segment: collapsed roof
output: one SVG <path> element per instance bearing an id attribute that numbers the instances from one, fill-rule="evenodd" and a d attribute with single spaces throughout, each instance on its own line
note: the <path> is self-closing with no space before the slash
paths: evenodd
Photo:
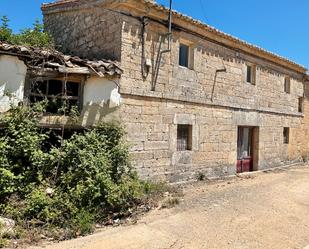
<path id="1" fill-rule="evenodd" d="M 53 49 L 41 48 L 29 47 L 25 46 L 11 45 L 6 43 L 0 42 L 0 54 L 16 56 L 26 64 L 28 68 L 33 69 L 43 69 L 47 71 L 56 71 L 60 73 L 77 74 L 81 74 L 96 75 L 100 77 L 110 76 L 119 77 L 123 73 L 122 69 L 118 66 L 116 62 L 108 60 L 90 60 L 84 59 L 74 56 L 65 55 L 62 53 Z"/>

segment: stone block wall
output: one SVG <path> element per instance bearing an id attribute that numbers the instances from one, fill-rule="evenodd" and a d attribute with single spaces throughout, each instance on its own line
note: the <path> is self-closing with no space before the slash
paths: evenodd
<path id="1" fill-rule="evenodd" d="M 131 146 L 131 153 L 134 164 L 140 175 L 144 178 L 177 182 L 196 180 L 198 175 L 202 173 L 209 178 L 232 175 L 236 173 L 237 147 L 237 126 L 257 126 L 259 131 L 258 158 L 258 169 L 265 169 L 302 161 L 301 150 L 296 150 L 292 153 L 288 153 L 298 143 L 298 139 L 291 131 L 290 144 L 283 144 L 283 126 L 297 130 L 303 118 L 251 112 L 236 111 L 229 108 L 218 108 L 210 106 L 194 104 L 186 102 L 172 101 L 163 99 L 123 95 L 123 103 L 119 110 L 122 115 L 121 119 L 126 125 L 128 133 L 128 140 Z M 177 152 L 176 142 L 177 132 L 177 124 L 191 124 L 193 128 L 192 140 L 193 144 L 192 151 Z"/>
<path id="2" fill-rule="evenodd" d="M 258 128 L 257 162 L 256 169 L 261 170 L 302 161 L 303 157 L 301 133 L 304 121 L 303 114 L 298 112 L 298 99 L 304 95 L 303 75 L 255 57 L 223 47 L 219 45 L 183 32 L 173 32 L 172 53 L 164 54 L 155 91 L 151 91 L 152 74 L 158 50 L 160 35 L 166 32 L 165 28 L 157 24 L 148 23 L 145 37 L 145 57 L 152 62 L 148 77 L 143 80 L 141 72 L 141 59 L 142 55 L 141 40 L 141 23 L 128 17 L 124 21 L 122 36 L 122 45 L 121 62 L 124 73 L 121 80 L 121 91 L 124 98 L 123 105 L 123 119 L 128 128 L 128 139 L 132 144 L 132 154 L 139 173 L 146 178 L 156 178 L 171 181 L 188 181 L 196 179 L 197 175 L 201 173 L 211 178 L 236 174 L 237 146 L 237 130 L 239 126 L 249 126 Z M 177 136 L 177 125 L 188 119 L 193 126 L 193 141 L 194 145 L 192 151 L 178 152 L 175 140 Z M 178 66 L 179 46 L 180 42 L 190 44 L 193 61 L 191 69 Z M 252 85 L 245 82 L 246 64 L 248 63 L 256 65 L 256 84 Z M 288 145 L 283 143 L 283 127 L 290 127 L 290 140 Z M 284 80 L 286 76 L 291 76 L 291 90 L 289 94 L 284 92 Z M 226 72 L 216 74 L 216 69 L 226 68 Z M 162 48 L 167 48 L 165 42 Z"/>
<path id="3" fill-rule="evenodd" d="M 167 32 L 166 28 L 151 21 L 146 25 L 145 42 L 146 59 L 152 62 L 148 77 L 144 81 L 141 71 L 142 46 L 141 39 L 141 23 L 133 18 L 125 17 L 122 34 L 122 43 L 121 64 L 124 70 L 121 83 L 123 93 L 157 97 L 229 107 L 239 108 L 247 110 L 255 110 L 294 115 L 298 114 L 298 98 L 303 96 L 303 75 L 258 58 L 222 46 L 181 31 L 173 31 L 172 49 L 170 53 L 164 54 L 162 60 L 155 91 L 151 91 L 153 72 L 159 44 L 160 35 Z M 179 46 L 181 42 L 190 45 L 191 68 L 179 67 Z M 245 82 L 246 68 L 247 63 L 256 65 L 256 85 Z M 284 93 L 284 82 L 285 76 L 291 76 L 291 94 Z M 221 72 L 216 74 L 216 70 L 226 68 L 226 72 Z M 161 49 L 168 47 L 166 39 Z"/>
<path id="4" fill-rule="evenodd" d="M 92 59 L 103 59 L 120 60 L 121 28 L 122 26 L 121 17 L 116 13 L 101 7 L 97 7 L 91 3 L 94 1 L 89 1 L 89 3 L 84 2 L 81 6 L 75 7 L 70 7 L 59 9 L 44 10 L 44 22 L 46 30 L 54 37 L 57 48 L 59 50 L 66 54 L 71 54 Z"/>
<path id="5" fill-rule="evenodd" d="M 189 33 L 173 29 L 172 52 L 163 55 L 155 91 L 151 91 L 154 75 L 154 68 L 161 35 L 167 32 L 166 27 L 149 20 L 145 32 L 145 59 L 151 64 L 146 79 L 142 75 L 142 24 L 138 19 L 124 15 L 112 13 L 99 7 L 54 14 L 46 13 L 44 18 L 47 28 L 56 38 L 56 43 L 62 44 L 64 52 L 70 52 L 83 56 L 94 57 L 98 55 L 119 60 L 124 73 L 120 80 L 120 93 L 122 97 L 122 105 L 115 111 L 127 128 L 127 139 L 130 144 L 133 162 L 140 175 L 145 178 L 175 182 L 195 180 L 198 174 L 203 174 L 208 178 L 232 175 L 236 173 L 237 148 L 237 130 L 239 126 L 249 126 L 257 128 L 258 143 L 256 147 L 257 169 L 265 169 L 301 161 L 305 153 L 304 149 L 305 140 L 301 134 L 306 124 L 303 114 L 307 113 L 308 104 L 305 104 L 305 113 L 298 113 L 298 98 L 304 96 L 303 75 L 292 70 L 248 54 L 228 48 Z M 192 124 L 192 150 L 179 152 L 176 145 L 178 124 Z M 178 66 L 179 48 L 180 43 L 190 44 L 191 69 Z M 256 85 L 245 83 L 246 64 L 256 65 Z M 291 93 L 284 93 L 284 76 L 291 76 Z M 290 127 L 290 144 L 283 143 L 283 127 Z M 221 72 L 216 74 L 216 70 L 225 68 L 227 72 Z M 162 49 L 167 48 L 167 40 L 162 44 Z"/>
<path id="6" fill-rule="evenodd" d="M 298 139 L 298 144 L 292 148 L 296 148 L 300 150 L 301 150 L 303 159 L 308 162 L 309 158 L 309 81 L 306 81 L 305 84 L 304 103 L 304 117 L 301 122 L 301 127 L 300 125 L 299 129 L 295 129 L 294 132 L 295 135 Z M 292 150 L 288 153 L 293 154 L 294 150 Z"/>

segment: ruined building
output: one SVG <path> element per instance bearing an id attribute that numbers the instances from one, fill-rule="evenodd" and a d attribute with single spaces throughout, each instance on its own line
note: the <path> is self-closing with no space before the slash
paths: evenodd
<path id="1" fill-rule="evenodd" d="M 120 105 L 120 96 L 118 92 L 119 80 L 122 71 L 116 63 L 105 60 L 94 60 L 92 61 L 66 55 L 54 50 L 16 46 L 0 42 L 0 113 L 4 113 L 8 111 L 12 105 L 31 104 L 47 99 L 48 103 L 46 109 L 47 112 L 40 121 L 40 126 L 52 129 L 57 129 L 65 125 L 66 129 L 73 130 L 79 129 L 82 127 L 92 126 L 100 121 L 104 116 L 102 113 L 104 108 L 111 110 Z M 75 121 L 69 117 L 72 112 L 72 108 L 77 108 L 76 112 L 80 114 L 79 120 Z M 59 109 L 66 108 L 60 114 Z"/>
<path id="2" fill-rule="evenodd" d="M 94 121 L 118 119 L 126 126 L 134 164 L 141 177 L 176 182 L 194 180 L 199 174 L 210 178 L 232 175 L 241 172 L 266 169 L 302 161 L 308 155 L 308 105 L 306 101 L 306 68 L 291 61 L 231 36 L 184 15 L 173 11 L 172 15 L 171 38 L 169 32 L 169 9 L 157 5 L 155 1 L 139 0 L 65 0 L 42 5 L 45 27 L 54 37 L 59 50 L 66 54 L 74 55 L 96 61 L 106 59 L 118 61 L 123 74 L 117 78 L 117 84 L 112 84 L 114 80 L 90 80 L 86 77 L 73 82 L 80 83 L 77 98 L 83 97 L 84 115 L 92 115 Z M 119 95 L 120 99 L 117 105 L 109 106 L 110 97 Z M 86 118 L 81 118 L 81 125 L 87 126 Z"/>

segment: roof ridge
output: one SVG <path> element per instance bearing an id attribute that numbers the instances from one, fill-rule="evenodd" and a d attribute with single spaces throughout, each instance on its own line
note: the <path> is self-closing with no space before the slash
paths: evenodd
<path id="1" fill-rule="evenodd" d="M 0 54 L 16 56 L 23 60 L 27 66 L 31 67 L 40 68 L 47 68 L 56 69 L 60 72 L 64 68 L 88 68 L 90 72 L 94 73 L 102 77 L 105 75 L 116 75 L 120 76 L 124 71 L 119 67 L 118 62 L 104 59 L 96 60 L 83 59 L 77 56 L 70 55 L 66 55 L 59 51 L 53 48 L 42 48 L 30 46 L 14 45 L 3 42 L 0 41 Z"/>
<path id="2" fill-rule="evenodd" d="M 291 65 L 291 66 L 298 67 L 298 70 L 304 73 L 308 71 L 308 70 L 305 66 L 295 62 L 292 60 L 280 55 L 276 53 L 265 49 L 257 45 L 248 42 L 244 40 L 230 34 L 224 32 L 200 20 L 194 18 L 185 14 L 181 13 L 176 10 L 173 10 L 173 14 L 181 19 L 182 19 L 193 24 L 201 27 L 207 29 L 207 31 L 215 34 L 229 41 L 235 42 L 248 48 L 272 57 L 280 60 Z M 42 5 L 42 10 L 49 8 L 55 7 L 63 5 L 78 3 L 81 3 L 85 0 L 59 0 L 52 3 Z M 143 3 L 148 6 L 154 8 L 158 11 L 162 11 L 166 12 L 170 10 L 163 5 L 157 3 L 153 1 L 145 0 L 133 0 L 138 1 Z M 252 55 L 254 52 L 252 50 Z M 124 0 L 121 1 L 125 2 Z"/>
<path id="3" fill-rule="evenodd" d="M 210 30 L 209 31 L 217 33 L 218 35 L 225 36 L 223 37 L 231 40 L 236 41 L 250 48 L 253 48 L 271 55 L 276 57 L 281 60 L 285 61 L 294 65 L 302 68 L 307 71 L 308 70 L 305 66 L 295 62 L 289 59 L 274 52 L 272 52 L 263 48 L 259 46 L 246 41 L 235 36 L 224 32 L 200 20 L 179 12 L 178 11 L 173 9 L 173 14 L 179 16 L 179 17 L 187 20 L 198 25 L 201 25 L 208 28 Z M 165 11 L 169 11 L 169 9 L 163 5 L 145 0 L 140 0 L 145 2 L 145 4 L 158 8 Z"/>

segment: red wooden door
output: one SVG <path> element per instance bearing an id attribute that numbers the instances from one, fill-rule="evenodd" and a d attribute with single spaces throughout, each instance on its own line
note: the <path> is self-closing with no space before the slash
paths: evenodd
<path id="1" fill-rule="evenodd" d="M 238 131 L 237 152 L 237 173 L 248 172 L 253 170 L 253 166 L 252 147 L 252 142 L 253 128 L 251 127 L 238 127 Z"/>

